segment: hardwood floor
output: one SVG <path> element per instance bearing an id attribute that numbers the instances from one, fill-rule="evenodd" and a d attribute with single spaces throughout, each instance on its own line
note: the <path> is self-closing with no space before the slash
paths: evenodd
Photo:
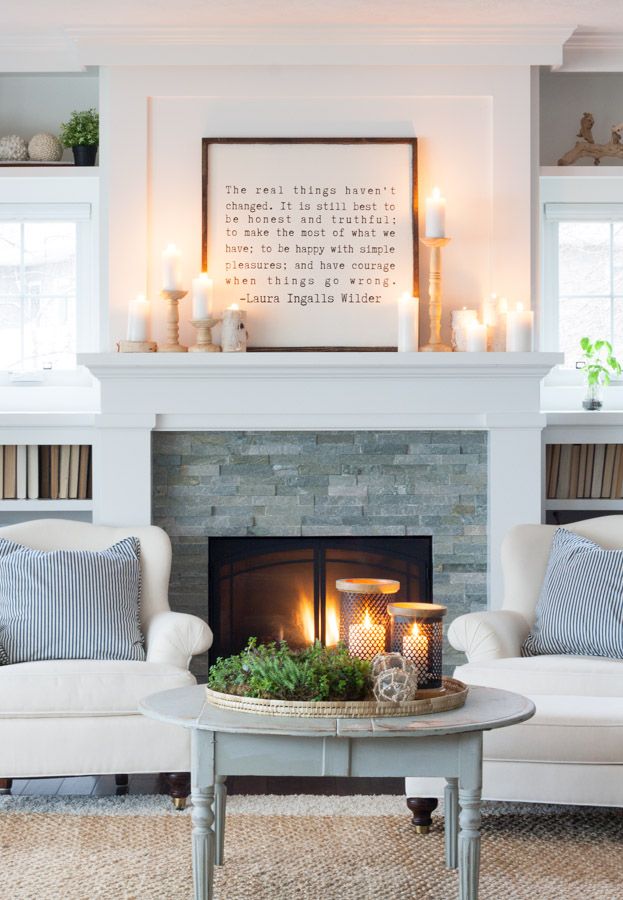
<path id="1" fill-rule="evenodd" d="M 380 794 L 404 794 L 404 780 L 393 778 L 383 779 L 371 778 L 353 779 L 331 778 L 307 778 L 241 777 L 228 778 L 228 793 L 233 794 L 293 794 L 297 793 L 327 795 Z M 100 797 L 130 794 L 167 794 L 168 790 L 165 781 L 157 774 L 129 775 L 127 787 L 116 787 L 114 775 L 29 779 L 14 779 L 11 792 L 13 796 L 87 796 Z"/>

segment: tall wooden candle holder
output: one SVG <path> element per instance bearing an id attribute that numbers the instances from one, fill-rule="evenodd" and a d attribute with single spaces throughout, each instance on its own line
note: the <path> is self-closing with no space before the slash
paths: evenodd
<path id="1" fill-rule="evenodd" d="M 191 320 L 191 324 L 197 329 L 197 336 L 196 343 L 189 347 L 189 352 L 221 352 L 221 347 L 212 342 L 211 329 L 222 319 L 216 318 L 207 318 L 202 320 L 195 319 Z"/>
<path id="2" fill-rule="evenodd" d="M 187 291 L 167 290 L 162 290 L 161 295 L 165 300 L 167 304 L 166 321 L 166 327 L 167 341 L 158 348 L 158 352 L 187 352 L 188 348 L 179 343 L 179 300 L 186 296 Z"/>
<path id="3" fill-rule="evenodd" d="M 430 328 L 429 343 L 419 348 L 423 352 L 451 352 L 451 347 L 441 342 L 442 285 L 441 249 L 450 243 L 450 238 L 425 238 L 420 239 L 422 243 L 431 250 L 429 270 L 429 318 Z"/>

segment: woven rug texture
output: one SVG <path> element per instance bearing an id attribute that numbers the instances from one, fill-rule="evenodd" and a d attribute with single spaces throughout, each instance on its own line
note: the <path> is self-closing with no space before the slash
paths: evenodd
<path id="1" fill-rule="evenodd" d="M 454 900 L 458 895 L 458 875 L 444 868 L 443 821 L 439 815 L 429 836 L 415 836 L 399 798 L 380 798 L 377 805 L 382 814 L 374 815 L 374 798 L 361 798 L 361 814 L 357 814 L 358 798 L 235 798 L 227 817 L 225 865 L 216 873 L 215 900 L 382 900 Z M 87 804 L 4 798 L 0 808 L 0 897 L 4 900 L 191 900 L 190 814 L 172 814 L 167 798 L 127 798 L 123 804 L 104 798 Z M 480 900 L 623 900 L 623 811 L 615 810 L 484 804 Z"/>

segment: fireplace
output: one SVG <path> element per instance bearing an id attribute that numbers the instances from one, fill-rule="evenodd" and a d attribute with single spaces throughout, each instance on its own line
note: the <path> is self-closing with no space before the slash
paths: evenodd
<path id="1" fill-rule="evenodd" d="M 260 642 L 285 639 L 291 647 L 300 648 L 318 639 L 327 644 L 337 643 L 339 636 L 339 596 L 335 585 L 338 578 L 385 578 L 400 581 L 400 591 L 391 597 L 392 601 L 427 602 L 432 601 L 432 538 L 427 536 L 339 537 L 245 537 L 214 537 L 209 540 L 209 614 L 214 636 L 211 658 L 241 652 L 249 637 L 256 636 Z"/>

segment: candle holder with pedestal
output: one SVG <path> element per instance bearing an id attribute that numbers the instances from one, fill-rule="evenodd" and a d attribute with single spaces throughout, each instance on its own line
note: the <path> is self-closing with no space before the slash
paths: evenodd
<path id="1" fill-rule="evenodd" d="M 197 329 L 197 342 L 188 348 L 189 352 L 221 352 L 221 347 L 212 342 L 211 329 L 222 320 L 218 318 L 208 318 L 199 320 L 195 319 L 191 320 L 191 324 Z"/>
<path id="2" fill-rule="evenodd" d="M 430 327 L 429 342 L 419 349 L 423 352 L 450 352 L 452 348 L 441 341 L 442 286 L 441 249 L 449 244 L 451 239 L 443 237 L 435 238 L 424 237 L 420 241 L 431 250 L 429 269 L 429 323 Z"/>
<path id="3" fill-rule="evenodd" d="M 188 348 L 179 343 L 179 300 L 183 298 L 189 292 L 181 290 L 162 290 L 161 295 L 165 300 L 167 304 L 166 322 L 167 342 L 159 346 L 159 352 L 187 352 Z"/>
<path id="4" fill-rule="evenodd" d="M 387 597 L 400 589 L 400 582 L 386 579 L 368 579 L 348 578 L 336 580 L 336 586 L 340 594 L 340 615 L 339 638 L 348 647 L 350 655 L 370 660 L 378 653 L 382 653 L 386 650 L 389 633 L 389 620 L 387 612 Z"/>
<path id="5" fill-rule="evenodd" d="M 448 610 L 444 605 L 430 603 L 399 603 L 389 603 L 387 610 L 390 620 L 390 651 L 400 653 L 416 665 L 418 673 L 418 689 L 444 691 L 442 676 L 443 630 L 443 618 Z"/>

